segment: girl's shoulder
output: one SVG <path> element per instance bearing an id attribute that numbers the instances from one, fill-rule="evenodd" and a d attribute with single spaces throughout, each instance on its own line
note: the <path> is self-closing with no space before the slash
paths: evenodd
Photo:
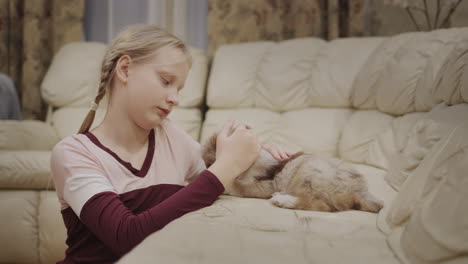
<path id="1" fill-rule="evenodd" d="M 62 139 L 57 143 L 56 144 L 53 149 L 70 148 L 83 148 L 89 142 L 88 137 L 84 134 L 72 134 Z"/>
<path id="2" fill-rule="evenodd" d="M 62 139 L 53 147 L 52 152 L 52 158 L 64 158 L 70 156 L 88 154 L 91 152 L 90 147 L 90 141 L 86 135 L 82 134 L 73 134 Z"/>
<path id="3" fill-rule="evenodd" d="M 75 174 L 80 175 L 80 174 L 91 175 L 101 171 L 98 158 L 93 153 L 86 135 L 80 134 L 74 134 L 64 138 L 57 143 L 52 150 L 50 158 L 50 166 L 56 187 L 62 191 L 66 180 Z"/>

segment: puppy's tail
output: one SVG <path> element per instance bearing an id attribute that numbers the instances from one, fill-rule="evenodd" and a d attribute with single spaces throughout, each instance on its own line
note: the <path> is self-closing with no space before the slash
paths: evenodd
<path id="1" fill-rule="evenodd" d="M 377 213 L 381 210 L 383 206 L 383 202 L 378 199 L 370 193 L 367 191 L 368 192 L 363 192 L 358 195 L 357 196 L 355 208 L 360 210 L 370 212 Z"/>

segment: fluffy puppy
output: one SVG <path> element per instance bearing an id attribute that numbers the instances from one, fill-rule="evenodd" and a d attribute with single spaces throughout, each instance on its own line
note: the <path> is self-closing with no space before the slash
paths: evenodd
<path id="1" fill-rule="evenodd" d="M 242 197 L 270 199 L 273 205 L 285 208 L 305 210 L 333 212 L 353 209 L 378 213 L 384 204 L 369 192 L 365 178 L 360 174 L 349 164 L 339 159 L 300 152 L 293 155 L 289 159 L 278 161 L 267 151 L 262 148 L 258 157 L 251 167 L 237 177 L 225 193 L 230 195 Z M 202 157 L 208 167 L 216 161 L 216 143 L 217 133 L 214 133 L 202 146 Z"/>

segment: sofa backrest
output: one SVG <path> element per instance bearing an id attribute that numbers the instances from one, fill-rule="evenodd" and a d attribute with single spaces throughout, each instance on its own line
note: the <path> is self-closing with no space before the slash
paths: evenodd
<path id="1" fill-rule="evenodd" d="M 328 42 L 317 38 L 296 39 L 279 42 L 255 42 L 221 46 L 215 54 L 207 87 L 207 104 L 209 108 L 203 126 L 201 141 L 206 140 L 229 116 L 240 119 L 256 129 L 263 143 L 275 143 L 284 145 L 290 149 L 336 156 L 352 162 L 368 164 L 383 169 L 389 169 L 390 157 L 397 151 L 402 151 L 414 123 L 426 116 L 430 111 L 468 102 L 468 73 L 465 67 L 468 28 L 454 28 L 427 32 L 406 33 L 390 37 L 373 37 L 336 39 Z M 457 123 L 463 120 L 464 108 L 449 107 L 445 110 L 451 118 L 447 122 Z"/>
<path id="2" fill-rule="evenodd" d="M 350 98 L 353 81 L 355 76 L 373 50 L 382 42 L 383 38 L 353 38 L 339 39 L 328 42 L 318 38 L 304 38 L 276 42 L 258 42 L 220 46 L 215 55 L 208 85 L 207 96 L 207 105 L 211 108 L 259 108 L 279 112 L 298 110 L 313 107 L 351 107 Z"/>
<path id="3" fill-rule="evenodd" d="M 294 151 L 299 150 L 319 152 L 327 155 L 336 156 L 340 131 L 352 112 L 350 98 L 354 77 L 375 48 L 382 42 L 385 38 L 353 38 L 339 39 L 328 42 L 318 38 L 303 38 L 277 42 L 260 42 L 226 45 L 219 48 L 216 52 L 211 69 L 207 90 L 207 104 L 209 108 L 203 126 L 201 141 L 205 140 L 229 117 L 237 118 L 253 127 L 261 137 L 262 143 L 274 143 L 283 145 Z"/>
<path id="4" fill-rule="evenodd" d="M 422 33 L 407 33 L 388 38 L 374 50 L 356 76 L 351 97 L 353 108 L 357 109 L 344 128 L 339 147 L 339 153 L 342 158 L 358 163 L 363 163 L 385 169 L 389 169 L 391 163 L 398 163 L 400 167 L 414 168 L 415 163 L 422 158 L 432 145 L 431 140 L 440 139 L 443 130 L 429 127 L 429 120 L 447 128 L 452 128 L 462 122 L 468 122 L 467 101 L 468 103 L 468 54 L 468 28 L 454 28 Z M 400 164 L 403 160 L 397 161 L 391 157 L 404 152 L 407 165 Z M 435 131 L 427 132 L 430 128 Z M 422 138 L 425 132 L 426 138 Z"/>
<path id="5" fill-rule="evenodd" d="M 449 55 L 457 50 L 466 51 L 468 36 L 468 28 L 452 28 L 429 32 L 405 33 L 386 39 L 374 50 L 356 76 L 351 98 L 353 107 L 357 109 L 375 109 L 396 116 L 414 112 L 430 111 L 434 106 L 441 102 L 451 105 L 468 102 L 468 97 L 463 98 L 460 93 L 461 87 L 454 82 L 457 80 L 451 79 L 451 83 L 447 83 L 450 87 L 441 88 L 438 78 L 445 76 L 448 77 L 446 72 L 451 65 L 447 65 Z M 459 96 L 451 96 L 454 92 Z"/>
<path id="6" fill-rule="evenodd" d="M 95 96 L 100 78 L 101 64 L 107 48 L 106 44 L 94 42 L 76 42 L 65 45 L 55 55 L 42 83 L 41 88 L 42 97 L 51 107 L 47 121 L 53 124 L 62 138 L 76 132 L 88 111 Z M 208 63 L 204 52 L 198 49 L 190 48 L 193 59 L 193 65 L 180 96 L 179 108 L 170 115 L 197 139 L 201 123 L 201 114 L 199 109 L 203 102 L 205 90 Z M 107 99 L 107 95 L 101 103 L 93 126 L 97 125 L 104 115 Z"/>

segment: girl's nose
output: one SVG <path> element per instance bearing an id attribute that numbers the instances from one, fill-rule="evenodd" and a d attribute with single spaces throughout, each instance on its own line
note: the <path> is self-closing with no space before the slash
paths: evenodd
<path id="1" fill-rule="evenodd" d="M 167 101 L 170 104 L 174 106 L 177 106 L 179 103 L 179 95 L 177 91 L 174 93 L 172 93 L 168 96 Z"/>

